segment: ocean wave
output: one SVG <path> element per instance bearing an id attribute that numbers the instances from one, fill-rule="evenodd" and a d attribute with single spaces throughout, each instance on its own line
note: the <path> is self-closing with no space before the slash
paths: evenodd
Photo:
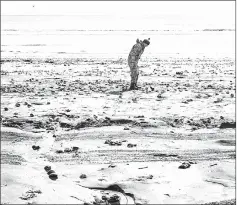
<path id="1" fill-rule="evenodd" d="M 201 31 L 235 31 L 235 29 L 204 29 Z"/>
<path id="2" fill-rule="evenodd" d="M 48 46 L 45 44 L 22 44 L 24 45 L 19 45 L 22 46 Z"/>

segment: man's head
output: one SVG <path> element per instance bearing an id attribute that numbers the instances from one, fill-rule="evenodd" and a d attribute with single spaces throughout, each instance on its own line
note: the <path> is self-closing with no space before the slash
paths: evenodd
<path id="1" fill-rule="evenodd" d="M 149 39 L 150 41 L 150 38 L 146 39 L 145 40 L 144 38 L 143 43 L 146 48 L 150 43 Z"/>

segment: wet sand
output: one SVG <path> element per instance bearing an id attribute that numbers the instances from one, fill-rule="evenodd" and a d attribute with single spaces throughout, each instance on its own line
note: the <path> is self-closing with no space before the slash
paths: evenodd
<path id="1" fill-rule="evenodd" d="M 121 204 L 182 204 L 187 203 L 204 204 L 218 201 L 222 204 L 235 204 L 235 75 L 234 60 L 227 58 L 212 59 L 214 58 L 159 58 L 141 59 L 140 66 L 139 91 L 128 91 L 130 77 L 126 59 L 74 59 L 70 58 L 58 59 L 2 59 L 1 64 L 1 164 L 1 190 L 1 203 L 17 203 L 21 204 L 34 203 L 106 204 L 113 194 L 117 195 Z M 59 177 L 53 181 L 43 168 L 49 165 Z M 116 200 L 108 203 L 116 204 Z M 33 147 L 39 145 L 39 149 Z"/>

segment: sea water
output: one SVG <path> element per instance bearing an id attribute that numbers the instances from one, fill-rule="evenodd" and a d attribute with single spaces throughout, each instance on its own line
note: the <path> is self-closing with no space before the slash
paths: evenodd
<path id="1" fill-rule="evenodd" d="M 36 58 L 62 58 L 66 57 L 81 58 L 87 57 L 110 58 L 126 58 L 133 45 L 136 43 L 136 39 L 141 39 L 150 38 L 151 42 L 150 46 L 146 48 L 144 55 L 147 57 L 170 57 L 174 56 L 185 57 L 230 57 L 234 58 L 235 52 L 235 30 L 227 29 L 194 29 L 186 27 L 177 29 L 159 28 L 148 29 L 149 25 L 144 29 L 129 29 L 129 26 L 114 27 L 112 23 L 100 27 L 100 21 L 91 21 L 86 24 L 77 17 L 49 16 L 2 16 L 1 37 L 1 54 L 2 58 L 6 57 L 19 58 L 31 57 Z M 81 21 L 85 24 L 80 24 Z"/>

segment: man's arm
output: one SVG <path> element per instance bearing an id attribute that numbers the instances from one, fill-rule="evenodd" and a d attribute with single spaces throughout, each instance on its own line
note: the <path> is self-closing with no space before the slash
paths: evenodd
<path id="1" fill-rule="evenodd" d="M 140 52 L 138 59 L 140 59 L 141 56 L 143 52 Z"/>

